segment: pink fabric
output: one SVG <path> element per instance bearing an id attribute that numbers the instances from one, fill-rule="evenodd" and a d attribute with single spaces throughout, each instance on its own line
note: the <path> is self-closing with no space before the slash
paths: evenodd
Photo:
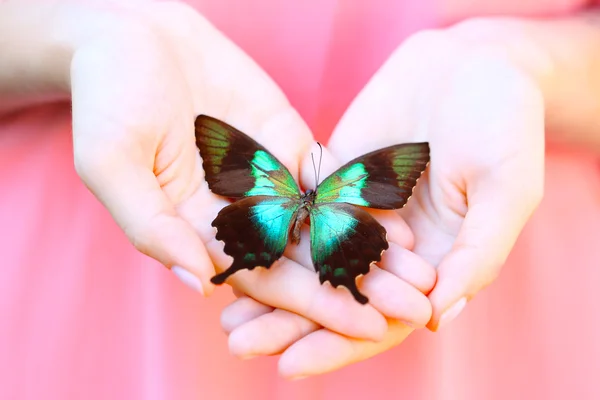
<path id="1" fill-rule="evenodd" d="M 593 399 L 600 367 L 600 326 L 597 317 L 600 257 L 597 234 L 600 223 L 600 170 L 598 160 L 588 154 L 548 148 L 546 194 L 543 202 L 521 236 L 499 280 L 479 296 L 453 324 L 440 333 L 416 332 L 401 346 L 378 357 L 325 376 L 289 383 L 276 377 L 275 358 L 240 362 L 227 353 L 226 338 L 219 327 L 219 311 L 232 297 L 227 289 L 220 289 L 210 301 L 203 301 L 154 261 L 136 252 L 109 216 L 78 179 L 73 168 L 68 109 L 44 108 L 0 119 L 0 204 L 2 271 L 0 282 L 0 398 L 5 399 L 350 399 L 420 399 L 449 400 L 533 398 L 548 399 Z M 396 46 L 415 30 L 451 23 L 470 15 L 562 13 L 581 6 L 583 1 L 474 1 L 460 0 L 341 2 L 334 1 L 284 2 L 261 0 L 228 6 L 232 2 L 199 1 L 194 5 L 260 63 L 278 82 L 320 139 L 324 140 L 351 100 Z"/>

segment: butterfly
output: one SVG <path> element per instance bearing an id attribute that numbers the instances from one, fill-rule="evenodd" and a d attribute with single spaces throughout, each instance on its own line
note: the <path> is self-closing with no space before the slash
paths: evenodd
<path id="1" fill-rule="evenodd" d="M 303 193 L 287 168 L 265 148 L 250 137 L 221 120 L 200 114 L 195 121 L 196 144 L 199 150 L 209 189 L 215 194 L 232 199 L 233 203 L 221 209 L 211 225 L 217 229 L 216 239 L 224 242 L 224 252 L 233 258 L 231 266 L 211 279 L 212 283 L 219 285 L 237 271 L 259 267 L 269 268 L 282 256 L 289 241 L 299 245 L 301 228 L 308 219 L 310 226 L 310 245 L 312 262 L 322 284 L 328 280 L 333 287 L 345 286 L 360 304 L 367 304 L 369 299 L 358 290 L 355 278 L 368 273 L 372 264 L 381 261 L 382 253 L 389 248 L 385 229 L 362 207 L 378 209 L 401 209 L 409 199 L 417 182 L 431 159 L 428 142 L 399 144 L 373 151 L 349 162 L 327 177 L 313 190 L 308 190 Z"/>

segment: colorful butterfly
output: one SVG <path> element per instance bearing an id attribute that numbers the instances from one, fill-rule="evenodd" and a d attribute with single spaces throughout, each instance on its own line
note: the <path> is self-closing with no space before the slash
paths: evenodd
<path id="1" fill-rule="evenodd" d="M 289 239 L 295 244 L 300 243 L 300 229 L 306 220 L 310 220 L 310 243 L 312 262 L 322 284 L 328 280 L 334 287 L 345 286 L 359 303 L 367 304 L 369 299 L 358 291 L 356 278 L 369 272 L 371 264 L 380 261 L 383 252 L 388 249 L 386 230 L 367 212 L 358 206 L 380 209 L 401 209 L 411 196 L 414 186 L 429 162 L 429 146 L 427 142 L 395 145 L 374 151 L 350 161 L 321 182 L 316 189 L 302 193 L 287 168 L 262 146 L 244 133 L 220 120 L 201 114 L 195 121 L 196 143 L 199 149 L 207 182 L 212 193 L 236 200 L 220 211 L 212 223 L 217 230 L 216 238 L 225 243 L 224 252 L 234 259 L 230 268 L 210 279 L 215 284 L 221 284 L 235 272 L 245 269 L 251 270 L 259 266 L 268 268 L 283 255 Z"/>

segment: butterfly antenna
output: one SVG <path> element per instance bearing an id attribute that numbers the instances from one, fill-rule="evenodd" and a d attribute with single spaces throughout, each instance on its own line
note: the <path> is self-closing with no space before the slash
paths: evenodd
<path id="1" fill-rule="evenodd" d="M 318 176 L 316 167 L 314 157 L 314 155 L 311 151 L 311 157 L 313 165 L 313 168 L 315 176 L 315 188 L 317 187 L 318 183 Z"/>
<path id="2" fill-rule="evenodd" d="M 320 171 L 322 159 L 322 147 L 321 145 L 318 141 L 317 143 L 320 148 L 320 155 L 318 168 L 316 167 L 313 153 L 311 153 L 312 163 L 313 161 L 313 167 L 315 174 L 315 188 L 318 186 L 319 182 L 320 175 Z"/>
<path id="3" fill-rule="evenodd" d="M 320 174 L 321 164 L 322 160 L 322 156 L 323 152 L 321 144 L 318 141 L 317 143 L 320 148 L 320 153 L 319 164 L 317 176 L 317 185 L 319 184 Z"/>

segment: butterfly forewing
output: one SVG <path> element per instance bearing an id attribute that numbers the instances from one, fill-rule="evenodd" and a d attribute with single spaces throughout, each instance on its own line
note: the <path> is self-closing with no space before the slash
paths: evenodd
<path id="1" fill-rule="evenodd" d="M 310 216 L 311 220 L 310 228 L 311 250 L 312 261 L 322 283 L 328 281 L 335 287 L 342 285 L 349 289 L 356 300 L 362 304 L 367 304 L 368 298 L 359 292 L 356 283 L 356 278 L 369 272 L 371 263 L 380 261 L 382 252 L 388 248 L 385 229 L 367 212 L 358 207 L 343 203 L 326 203 L 319 204 L 312 208 Z"/>
<path id="2" fill-rule="evenodd" d="M 245 134 L 222 121 L 205 115 L 201 115 L 196 118 L 195 125 L 196 143 L 200 151 L 207 182 L 212 192 L 219 195 L 234 198 L 239 198 L 258 195 L 279 196 L 297 198 L 301 195 L 298 186 L 287 168 L 262 146 Z"/>
<path id="3" fill-rule="evenodd" d="M 299 202 L 282 197 L 266 196 L 252 196 L 235 202 L 221 210 L 211 225 L 217 228 L 216 240 L 221 240 L 225 243 L 224 252 L 233 258 L 233 263 L 227 270 L 213 277 L 211 281 L 216 284 L 222 284 L 227 277 L 240 270 L 247 269 L 251 270 L 258 266 L 268 268 L 278 259 L 282 256 L 288 241 L 290 224 L 294 219 L 299 207 Z"/>
<path id="4" fill-rule="evenodd" d="M 349 162 L 328 177 L 318 186 L 317 191 L 316 203 L 346 203 L 378 209 L 398 209 L 404 206 L 412 194 L 414 186 L 426 167 L 430 159 L 428 143 L 408 143 L 380 149 L 359 157 Z"/>

